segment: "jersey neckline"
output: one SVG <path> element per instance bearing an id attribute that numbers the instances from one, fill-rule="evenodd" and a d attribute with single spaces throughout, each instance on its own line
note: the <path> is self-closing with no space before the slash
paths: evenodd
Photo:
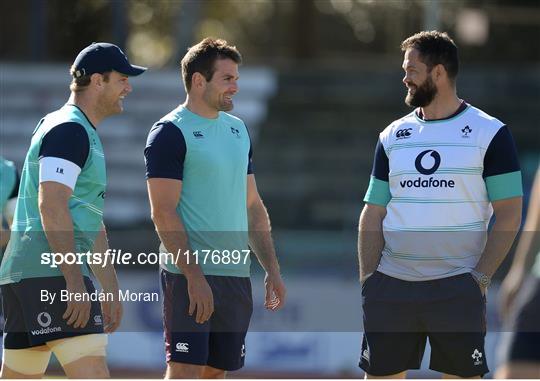
<path id="1" fill-rule="evenodd" d="M 182 104 L 178 107 L 180 108 L 180 112 L 184 112 L 193 117 L 196 119 L 199 119 L 203 121 L 210 122 L 217 122 L 221 119 L 222 113 L 221 111 L 218 111 L 218 116 L 215 118 L 208 118 L 200 115 L 194 112 L 187 107 L 183 104 Z"/>
<path id="2" fill-rule="evenodd" d="M 78 109 L 82 114 L 88 122 L 93 129 L 97 131 L 96 127 L 93 124 L 84 112 L 80 107 L 72 103 L 66 103 L 66 106 L 72 106 Z"/>
<path id="3" fill-rule="evenodd" d="M 466 111 L 469 107 L 471 105 L 467 104 L 464 100 L 462 100 L 458 108 L 454 113 L 447 117 L 439 119 L 431 119 L 427 120 L 423 118 L 423 116 L 421 112 L 421 108 L 417 108 L 413 113 L 417 120 L 423 123 L 433 123 L 444 122 L 449 121 L 456 118 Z"/>

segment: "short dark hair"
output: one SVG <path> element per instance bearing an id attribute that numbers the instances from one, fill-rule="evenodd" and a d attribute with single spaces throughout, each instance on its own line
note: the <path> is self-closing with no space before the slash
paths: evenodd
<path id="1" fill-rule="evenodd" d="M 432 31 L 422 31 L 411 36 L 403 41 L 401 45 L 401 50 L 405 51 L 411 48 L 415 49 L 419 51 L 422 62 L 426 64 L 429 70 L 439 64 L 443 65 L 448 74 L 448 77 L 453 81 L 457 76 L 459 68 L 458 53 L 456 45 L 446 32 Z"/>
<path id="2" fill-rule="evenodd" d="M 219 59 L 230 59 L 241 65 L 242 59 L 241 55 L 235 46 L 228 45 L 227 41 L 220 39 L 206 38 L 188 49 L 188 51 L 181 61 L 181 68 L 183 80 L 186 91 L 190 91 L 191 87 L 193 74 L 197 72 L 201 73 L 207 81 L 211 81 L 215 70 L 215 62 Z"/>
<path id="3" fill-rule="evenodd" d="M 73 92 L 81 92 L 85 90 L 89 85 L 91 81 L 91 75 L 83 75 L 75 78 L 75 71 L 78 69 L 73 65 L 70 70 L 70 72 L 72 79 L 70 86 L 70 90 Z M 108 82 L 111 71 L 102 73 L 105 82 Z"/>

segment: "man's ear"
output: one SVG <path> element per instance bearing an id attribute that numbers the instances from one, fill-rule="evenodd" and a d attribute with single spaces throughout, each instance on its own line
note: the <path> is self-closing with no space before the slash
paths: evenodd
<path id="1" fill-rule="evenodd" d="M 434 77 L 435 81 L 438 81 L 448 76 L 446 70 L 442 64 L 437 64 L 433 69 Z"/>
<path id="2" fill-rule="evenodd" d="M 103 85 L 103 75 L 98 73 L 93 73 L 90 78 L 92 83 L 98 87 L 102 87 Z"/>
<path id="3" fill-rule="evenodd" d="M 202 74 L 198 72 L 195 72 L 192 76 L 192 88 L 204 88 L 204 87 L 206 84 L 206 80 Z"/>

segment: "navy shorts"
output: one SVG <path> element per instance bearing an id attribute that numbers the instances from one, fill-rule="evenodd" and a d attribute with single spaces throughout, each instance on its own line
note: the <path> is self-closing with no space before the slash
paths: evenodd
<path id="1" fill-rule="evenodd" d="M 367 373 L 374 376 L 385 376 L 395 374 L 410 369 L 420 369 L 427 338 L 431 347 L 430 369 L 441 372 L 462 377 L 481 376 L 489 372 L 485 356 L 484 343 L 486 328 L 486 310 L 485 299 L 478 285 L 469 273 L 436 280 L 414 282 L 401 280 L 376 272 L 362 285 L 364 334 L 362 344 L 359 366 Z"/>
<path id="2" fill-rule="evenodd" d="M 505 362 L 540 362 L 540 277 L 530 277 L 526 282 L 521 293 L 519 294 L 517 302 L 517 312 L 511 328 L 510 339 L 506 351 Z"/>
<path id="3" fill-rule="evenodd" d="M 61 290 L 66 290 L 65 278 L 61 276 L 33 278 L 24 279 L 17 283 L 13 283 L 1 286 L 3 311 L 5 319 L 4 332 L 4 349 L 23 349 L 42 345 L 49 341 L 86 334 L 103 333 L 102 314 L 99 302 L 91 302 L 91 308 L 90 317 L 85 328 L 75 328 L 68 326 L 62 317 L 67 308 L 67 301 L 60 301 Z M 42 290 L 57 294 L 52 304 L 48 301 L 41 301 Z M 84 280 L 88 292 L 93 293 L 95 289 L 91 280 L 85 276 Z"/>
<path id="4" fill-rule="evenodd" d="M 232 371 L 243 368 L 246 350 L 245 339 L 253 309 L 251 284 L 249 277 L 205 276 L 213 292 L 214 304 L 214 312 L 208 321 L 202 324 L 195 323 L 195 315 L 188 315 L 189 305 L 189 298 L 187 288 L 187 281 L 185 276 L 169 272 L 161 268 L 161 284 L 164 297 L 163 302 L 164 330 L 166 361 L 200 365 L 207 365 L 217 369 Z"/>

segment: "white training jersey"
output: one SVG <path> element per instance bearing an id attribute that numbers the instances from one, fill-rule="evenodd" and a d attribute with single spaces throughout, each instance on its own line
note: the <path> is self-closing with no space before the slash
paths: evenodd
<path id="1" fill-rule="evenodd" d="M 514 143 L 508 129 L 502 122 L 478 109 L 463 102 L 455 114 L 446 119 L 426 121 L 422 119 L 419 109 L 392 123 L 380 135 L 370 185 L 364 202 L 386 206 L 387 213 L 383 221 L 383 231 L 385 243 L 378 271 L 399 279 L 414 281 L 437 279 L 465 273 L 475 267 L 486 243 L 488 225 L 493 212 L 490 202 L 522 195 L 521 174 Z"/>

